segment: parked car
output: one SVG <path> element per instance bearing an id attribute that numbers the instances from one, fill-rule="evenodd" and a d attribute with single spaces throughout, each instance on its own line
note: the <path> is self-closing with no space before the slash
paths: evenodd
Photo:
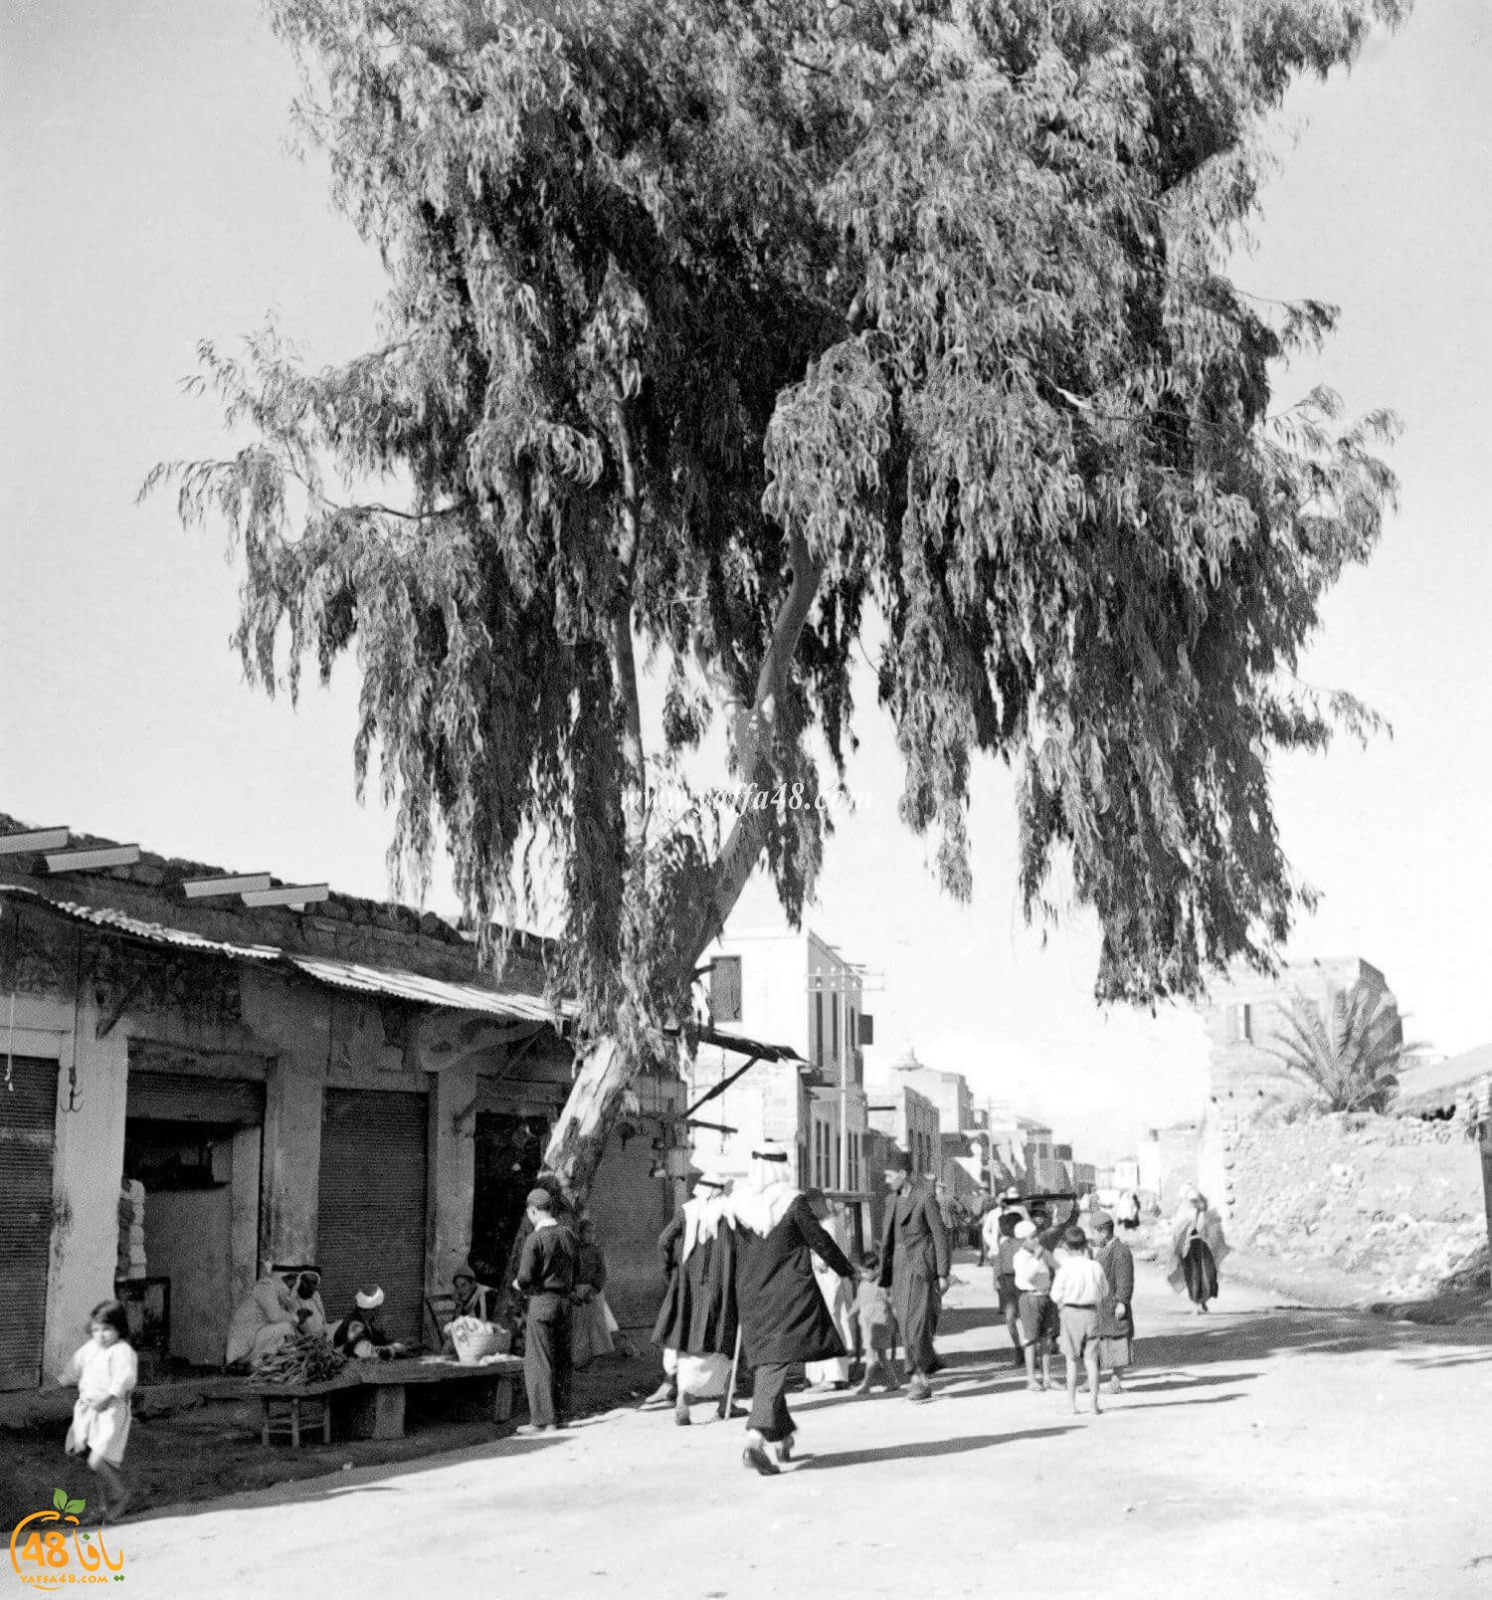
<path id="1" fill-rule="evenodd" d="M 1035 1222 L 1038 1229 L 1038 1237 L 1044 1248 L 1052 1249 L 1063 1232 L 1078 1216 L 1079 1196 L 1073 1192 L 1048 1192 L 1022 1196 L 1017 1200 L 1002 1201 L 1002 1211 L 1014 1212 L 1023 1219 Z"/>

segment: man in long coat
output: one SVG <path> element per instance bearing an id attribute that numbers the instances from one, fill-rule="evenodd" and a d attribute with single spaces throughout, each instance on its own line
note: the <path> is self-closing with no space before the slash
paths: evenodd
<path id="1" fill-rule="evenodd" d="M 1095 1258 L 1103 1271 L 1111 1290 L 1099 1304 L 1098 1331 L 1102 1366 L 1112 1374 L 1112 1387 L 1115 1394 L 1122 1391 L 1121 1374 L 1133 1361 L 1133 1297 L 1135 1276 L 1133 1255 L 1129 1245 L 1117 1237 L 1112 1219 L 1102 1214 L 1093 1223 L 1097 1246 Z"/>
<path id="2" fill-rule="evenodd" d="M 823 1360 L 847 1353 L 812 1268 L 815 1254 L 842 1278 L 853 1279 L 853 1269 L 831 1236 L 823 1229 L 790 1178 L 785 1150 L 753 1151 L 753 1186 L 732 1196 L 735 1289 L 744 1360 L 753 1370 L 753 1401 L 742 1463 L 763 1475 L 775 1475 L 780 1468 L 767 1456 L 766 1444 L 775 1444 L 778 1462 L 789 1460 L 795 1428 L 785 1398 L 789 1369 L 793 1363 Z"/>
<path id="3" fill-rule="evenodd" d="M 950 1274 L 949 1244 L 936 1199 L 928 1186 L 913 1177 L 911 1155 L 899 1154 L 884 1174 L 894 1197 L 888 1208 L 881 1251 L 880 1287 L 889 1287 L 910 1370 L 909 1399 L 922 1403 L 931 1398 L 930 1374 L 939 1366 L 933 1343 L 943 1293 L 947 1290 Z"/>
<path id="4" fill-rule="evenodd" d="M 661 1235 L 657 1245 L 667 1284 L 651 1341 L 662 1348 L 670 1381 L 664 1388 L 675 1402 L 675 1421 L 682 1426 L 690 1422 L 689 1399 L 721 1396 L 722 1417 L 727 1400 L 725 1392 L 737 1331 L 729 1205 L 716 1181 L 701 1177 L 695 1193 Z"/>

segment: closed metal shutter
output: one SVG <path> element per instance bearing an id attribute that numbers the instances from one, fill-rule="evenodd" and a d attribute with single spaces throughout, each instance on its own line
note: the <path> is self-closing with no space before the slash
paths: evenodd
<path id="1" fill-rule="evenodd" d="M 322 1296 L 329 1320 L 334 1322 L 348 1312 L 359 1289 L 383 1288 L 382 1326 L 391 1338 L 414 1344 L 421 1337 L 424 1288 L 428 1103 L 424 1094 L 327 1088 L 324 1094 L 316 1261 L 323 1273 Z"/>
<path id="2" fill-rule="evenodd" d="M 12 1088 L 7 1090 L 0 1075 L 0 1246 L 0 1391 L 34 1387 L 40 1384 L 51 1239 L 54 1132 L 57 1112 L 57 1062 L 18 1056 L 13 1059 Z"/>
<path id="3" fill-rule="evenodd" d="M 251 1080 L 130 1068 L 127 1090 L 127 1118 L 198 1122 L 242 1126 L 261 1126 L 264 1120 L 265 1084 Z"/>

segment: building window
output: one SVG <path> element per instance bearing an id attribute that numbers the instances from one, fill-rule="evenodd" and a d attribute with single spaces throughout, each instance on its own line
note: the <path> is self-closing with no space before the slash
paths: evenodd
<path id="1" fill-rule="evenodd" d="M 815 1066 L 823 1067 L 824 1062 L 824 997 L 822 991 L 816 991 L 814 996 L 815 1004 Z"/>
<path id="2" fill-rule="evenodd" d="M 712 962 L 710 972 L 710 1009 L 713 1022 L 738 1022 L 742 1020 L 742 959 L 738 956 L 718 957 Z"/>
<path id="3" fill-rule="evenodd" d="M 840 1045 L 839 1032 L 839 1013 L 840 1009 L 838 996 L 834 994 L 831 998 L 831 1021 L 832 1057 L 837 1062 L 839 1058 Z"/>

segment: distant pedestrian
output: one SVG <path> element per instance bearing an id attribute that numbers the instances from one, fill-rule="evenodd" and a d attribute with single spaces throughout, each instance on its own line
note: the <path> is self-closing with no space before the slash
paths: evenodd
<path id="1" fill-rule="evenodd" d="M 1100 1307 L 1111 1289 L 1103 1270 L 1089 1255 L 1088 1242 L 1082 1228 L 1074 1225 L 1064 1235 L 1065 1257 L 1060 1263 L 1051 1286 L 1051 1299 L 1059 1310 L 1061 1347 L 1065 1366 L 1065 1383 L 1070 1409 L 1076 1414 L 1078 1370 L 1080 1363 L 1086 1370 L 1094 1415 L 1100 1413 L 1099 1326 Z"/>
<path id="2" fill-rule="evenodd" d="M 912 1160 L 908 1154 L 898 1154 L 884 1174 L 894 1197 L 887 1210 L 881 1250 L 880 1287 L 889 1288 L 906 1356 L 909 1378 L 909 1400 L 923 1403 L 931 1398 L 930 1376 L 940 1365 L 933 1345 L 941 1299 L 950 1282 L 950 1258 L 948 1238 L 933 1191 L 912 1176 Z"/>
<path id="3" fill-rule="evenodd" d="M 574 1233 L 555 1218 L 553 1196 L 545 1189 L 535 1188 L 527 1196 L 526 1215 L 533 1231 L 524 1243 L 514 1288 L 526 1298 L 524 1369 L 530 1420 L 518 1433 L 551 1433 L 568 1425 L 571 1400 L 572 1352 L 572 1300 L 578 1269 L 578 1246 Z"/>
<path id="4" fill-rule="evenodd" d="M 1094 1223 L 1097 1247 L 1095 1257 L 1109 1283 L 1109 1293 L 1099 1310 L 1100 1370 L 1110 1373 L 1113 1393 L 1122 1393 L 1122 1375 L 1134 1361 L 1134 1329 L 1133 1298 L 1135 1275 L 1133 1254 L 1129 1245 L 1116 1235 L 1113 1220 L 1106 1216 L 1099 1216 Z"/>
<path id="5" fill-rule="evenodd" d="M 1035 1222 L 1023 1219 L 1014 1228 L 1017 1248 L 1014 1260 L 1014 1275 L 1019 1296 L 1018 1318 L 1028 1389 L 1043 1390 L 1050 1384 L 1050 1362 L 1053 1344 L 1058 1333 L 1059 1321 L 1050 1293 L 1056 1265 L 1051 1253 L 1039 1243 Z M 1036 1358 L 1041 1358 L 1041 1380 L 1036 1378 Z"/>
<path id="6" fill-rule="evenodd" d="M 998 1213 L 998 1205 L 992 1195 L 984 1194 L 971 1206 L 971 1220 L 973 1228 L 973 1245 L 979 1252 L 977 1266 L 984 1267 L 989 1260 L 992 1248 L 991 1235 L 986 1230 L 987 1218 Z"/>
<path id="7" fill-rule="evenodd" d="M 1004 1323 L 1010 1339 L 1014 1364 L 1018 1369 L 1023 1363 L 1019 1325 L 1019 1292 L 1015 1281 L 1014 1260 L 1017 1247 L 1014 1235 L 1019 1216 L 1013 1211 L 991 1212 L 985 1216 L 983 1230 L 988 1250 L 997 1302 L 997 1314 Z"/>
<path id="8" fill-rule="evenodd" d="M 1224 1238 L 1221 1220 L 1209 1205 L 1205 1195 L 1192 1190 L 1183 1200 L 1182 1206 L 1173 1220 L 1171 1234 L 1171 1265 L 1167 1278 L 1176 1292 L 1185 1291 L 1193 1303 L 1194 1314 L 1204 1314 L 1211 1300 L 1217 1297 L 1219 1285 L 1218 1268 L 1229 1251 Z"/>
<path id="9" fill-rule="evenodd" d="M 766 1445 L 773 1444 L 778 1463 L 790 1460 L 795 1428 L 785 1397 L 790 1366 L 843 1354 L 843 1342 L 813 1276 L 812 1257 L 817 1254 L 840 1278 L 853 1278 L 855 1272 L 831 1236 L 824 1230 L 790 1179 L 787 1152 L 769 1146 L 753 1153 L 752 1185 L 746 1192 L 734 1191 L 730 1201 L 734 1255 L 734 1284 L 740 1324 L 742 1356 L 753 1372 L 753 1392 L 743 1464 L 762 1475 L 776 1475 L 780 1468 L 767 1456 Z"/>
<path id="10" fill-rule="evenodd" d="M 65 1444 L 68 1454 L 86 1456 L 90 1469 L 99 1477 L 104 1489 L 103 1515 L 116 1521 L 126 1509 L 130 1498 L 120 1470 L 131 1427 L 132 1395 L 138 1377 L 137 1355 L 128 1341 L 127 1313 L 121 1302 L 110 1299 L 95 1306 L 90 1315 L 90 1340 L 76 1351 L 60 1381 L 77 1385 L 78 1394 Z"/>
<path id="11" fill-rule="evenodd" d="M 1131 1190 L 1127 1190 L 1121 1195 L 1116 1211 L 1117 1220 L 1120 1228 L 1128 1232 L 1132 1232 L 1138 1229 L 1141 1216 L 1141 1209 L 1138 1195 Z"/>
<path id="12" fill-rule="evenodd" d="M 865 1353 L 865 1371 L 856 1394 L 869 1395 L 878 1376 L 889 1391 L 896 1392 L 901 1386 L 889 1353 L 896 1342 L 896 1324 L 889 1291 L 878 1284 L 881 1261 L 877 1251 L 868 1251 L 862 1257 L 855 1307 L 862 1348 Z"/>

